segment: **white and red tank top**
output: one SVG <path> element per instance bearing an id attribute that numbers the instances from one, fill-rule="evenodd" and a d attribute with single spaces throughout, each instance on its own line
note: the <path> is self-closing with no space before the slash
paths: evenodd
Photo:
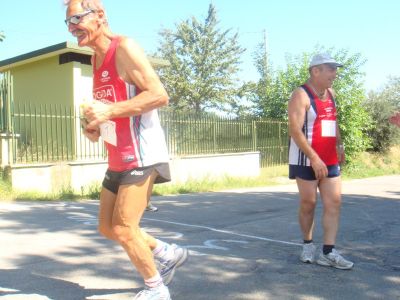
<path id="1" fill-rule="evenodd" d="M 115 118 L 109 121 L 114 125 L 109 128 L 115 129 L 116 137 L 114 144 L 104 141 L 108 152 L 108 166 L 110 170 L 119 172 L 139 167 L 147 166 L 163 162 L 168 162 L 169 158 L 164 135 L 159 119 L 157 110 L 156 109 L 140 115 L 131 117 Z M 106 104 L 109 104 L 121 101 L 125 101 L 140 93 L 136 86 L 126 82 L 119 76 L 116 66 L 116 50 L 119 44 L 121 37 L 115 37 L 112 41 L 101 66 L 97 68 L 95 56 L 93 60 L 93 98 Z"/>
<path id="2" fill-rule="evenodd" d="M 336 128 L 336 121 L 337 113 L 334 98 L 328 89 L 328 98 L 321 101 L 308 85 L 305 84 L 301 86 L 307 93 L 310 99 L 310 108 L 305 113 L 305 119 L 302 130 L 308 142 L 324 163 L 329 166 L 338 164 L 338 158 L 336 148 L 336 141 L 337 137 Z M 300 149 L 291 137 L 289 147 L 289 164 L 291 165 L 310 166 L 310 160 Z"/>

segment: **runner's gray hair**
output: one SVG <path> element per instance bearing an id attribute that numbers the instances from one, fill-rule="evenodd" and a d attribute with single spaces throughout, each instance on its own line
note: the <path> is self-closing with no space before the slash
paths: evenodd
<path id="1" fill-rule="evenodd" d="M 96 10 L 103 10 L 103 11 L 105 15 L 105 24 L 108 25 L 108 23 L 104 7 L 101 0 L 64 0 L 64 5 L 67 6 L 71 3 L 69 2 L 76 1 L 81 2 L 82 9 L 83 8 L 89 10 L 89 9 Z"/>
<path id="2" fill-rule="evenodd" d="M 99 10 L 100 9 L 104 11 L 104 7 L 101 0 L 78 0 L 80 3 L 81 1 L 82 8 L 87 9 Z M 72 1 L 76 1 L 77 0 L 64 0 L 64 5 L 68 6 Z"/>

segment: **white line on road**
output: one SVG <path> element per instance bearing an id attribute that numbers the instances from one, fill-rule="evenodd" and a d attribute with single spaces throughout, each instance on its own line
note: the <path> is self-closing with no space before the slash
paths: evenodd
<path id="1" fill-rule="evenodd" d="M 189 227 L 199 228 L 208 230 L 220 233 L 223 233 L 247 238 L 259 240 L 271 242 L 283 244 L 287 245 L 302 246 L 302 244 L 298 243 L 284 241 L 278 240 L 262 237 L 251 235 L 244 234 L 231 231 L 218 229 L 207 226 L 189 224 L 177 222 L 168 221 L 156 219 L 148 218 L 142 218 L 145 220 L 171 224 Z"/>

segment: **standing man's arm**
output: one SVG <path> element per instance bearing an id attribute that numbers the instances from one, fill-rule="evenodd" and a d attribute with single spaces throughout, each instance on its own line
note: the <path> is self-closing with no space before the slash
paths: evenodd
<path id="1" fill-rule="evenodd" d="M 344 164 L 345 162 L 345 150 L 344 145 L 341 139 L 340 129 L 338 123 L 338 121 L 336 121 L 336 142 L 337 152 L 338 156 L 339 164 Z"/>
<path id="2" fill-rule="evenodd" d="M 339 125 L 338 118 L 336 118 L 336 146 L 339 163 L 340 164 L 344 164 L 345 162 L 345 150 L 344 145 L 341 138 L 340 130 Z M 334 90 L 331 88 L 329 88 L 329 90 L 334 99 L 336 99 Z"/>
<path id="3" fill-rule="evenodd" d="M 327 168 L 325 164 L 318 155 L 312 148 L 309 144 L 302 130 L 303 125 L 305 120 L 305 113 L 310 107 L 310 102 L 308 97 L 302 89 L 298 88 L 293 93 L 289 102 L 288 108 L 289 126 L 289 131 L 290 135 L 293 139 L 302 152 L 310 159 L 311 165 L 315 173 L 316 179 L 321 179 L 327 176 L 328 172 Z"/>

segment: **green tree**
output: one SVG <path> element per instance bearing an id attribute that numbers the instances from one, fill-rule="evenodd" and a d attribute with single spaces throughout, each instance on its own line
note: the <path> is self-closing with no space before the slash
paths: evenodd
<path id="1" fill-rule="evenodd" d="M 339 69 L 338 77 L 333 86 L 335 90 L 338 109 L 338 117 L 342 138 L 346 146 L 347 161 L 351 163 L 356 156 L 361 152 L 367 150 L 370 146 L 371 140 L 367 133 L 372 126 L 372 120 L 367 109 L 364 104 L 366 99 L 363 79 L 365 74 L 359 70 L 366 62 L 359 53 L 355 54 L 350 54 L 348 50 L 339 50 L 334 56 L 336 60 L 342 63 L 344 67 Z"/>
<path id="2" fill-rule="evenodd" d="M 370 92 L 365 103 L 367 109 L 373 121 L 373 127 L 370 128 L 367 133 L 372 140 L 371 150 L 378 152 L 385 152 L 390 149 L 390 147 L 399 142 L 400 134 L 399 130 L 387 120 L 392 116 L 394 112 L 400 110 L 400 77 L 389 78 L 389 81 L 381 91 L 377 92 Z"/>
<path id="3" fill-rule="evenodd" d="M 1 30 L 0 33 L 0 42 L 2 42 L 5 38 L 5 36 L 3 32 Z"/>
<path id="4" fill-rule="evenodd" d="M 255 62 L 259 69 L 261 80 L 257 83 L 258 87 L 253 95 L 252 100 L 258 108 L 257 111 L 260 116 L 265 117 L 283 120 L 287 120 L 287 104 L 293 90 L 305 82 L 309 76 L 308 66 L 310 58 L 317 52 L 330 52 L 337 60 L 344 64 L 344 68 L 340 68 L 338 72 L 338 77 L 333 87 L 336 92 L 336 101 L 338 109 L 338 118 L 343 141 L 346 145 L 346 151 L 347 157 L 350 162 L 358 153 L 367 149 L 370 144 L 370 139 L 366 133 L 371 126 L 371 119 L 366 109 L 363 105 L 365 98 L 363 83 L 363 78 L 364 74 L 360 71 L 360 67 L 365 63 L 360 54 L 351 54 L 346 50 L 333 51 L 335 49 L 326 49 L 319 47 L 312 53 L 304 53 L 299 56 L 293 57 L 288 56 L 286 69 L 276 70 L 265 70 L 267 66 L 263 66 L 264 59 L 258 48 L 255 54 Z"/>
<path id="5" fill-rule="evenodd" d="M 193 17 L 178 24 L 175 30 L 164 29 L 160 33 L 162 40 L 157 54 L 170 62 L 170 66 L 159 70 L 160 76 L 171 98 L 170 107 L 176 111 L 193 111 L 197 112 L 208 111 L 231 111 L 232 107 L 240 110 L 237 103 L 242 93 L 237 74 L 239 70 L 240 56 L 245 50 L 238 45 L 238 33 L 231 34 L 231 30 L 221 31 L 218 27 L 216 8 L 210 3 L 207 16 L 203 23 Z"/>
<path id="6" fill-rule="evenodd" d="M 255 65 L 260 75 L 260 78 L 256 85 L 255 91 L 251 98 L 251 100 L 257 108 L 257 115 L 261 117 L 287 121 L 287 103 L 293 90 L 304 82 L 308 77 L 308 68 L 307 66 L 309 58 L 308 54 L 293 58 L 289 56 L 286 57 L 287 61 L 286 69 L 274 70 L 272 64 L 269 59 L 266 59 L 266 55 L 263 44 L 260 44 L 254 55 L 254 59 Z"/>

